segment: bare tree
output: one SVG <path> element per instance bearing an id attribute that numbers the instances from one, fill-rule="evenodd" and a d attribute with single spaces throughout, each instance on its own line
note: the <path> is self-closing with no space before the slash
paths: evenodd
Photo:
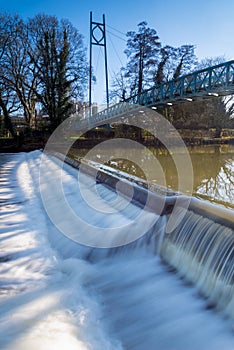
<path id="1" fill-rule="evenodd" d="M 5 69 L 8 73 L 8 84 L 17 95 L 23 109 L 26 122 L 31 125 L 34 120 L 35 116 L 36 96 L 35 92 L 37 88 L 38 84 L 38 77 L 37 70 L 35 66 L 30 59 L 28 55 L 29 40 L 30 40 L 28 31 L 26 26 L 24 22 L 20 18 L 16 17 L 12 19 L 12 36 L 5 59 L 6 68 Z"/>
<path id="2" fill-rule="evenodd" d="M 110 94 L 110 100 L 117 103 L 117 102 L 121 101 L 125 102 L 129 94 L 129 86 L 128 81 L 125 75 L 125 69 L 123 68 L 121 68 L 119 72 L 115 74 L 114 79 L 112 83 L 112 86 Z"/>
<path id="3" fill-rule="evenodd" d="M 3 112 L 5 125 L 6 127 L 14 138 L 16 137 L 16 134 L 12 124 L 10 114 L 14 112 L 19 109 L 19 102 L 17 96 L 12 88 L 11 81 L 11 76 L 7 59 L 9 52 L 9 48 L 11 44 L 13 39 L 12 35 L 13 31 L 12 21 L 16 20 L 17 18 L 16 16 L 13 18 L 5 13 L 1 13 L 0 16 L 0 106 Z"/>

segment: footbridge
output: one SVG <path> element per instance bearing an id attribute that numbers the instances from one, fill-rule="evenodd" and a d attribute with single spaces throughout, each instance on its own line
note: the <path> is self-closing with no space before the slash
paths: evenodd
<path id="1" fill-rule="evenodd" d="M 72 122 L 72 127 L 76 130 L 86 130 L 107 123 L 111 123 L 121 119 L 121 117 L 135 110 L 139 110 L 140 106 L 145 106 L 157 109 L 163 108 L 177 104 L 210 98 L 216 96 L 225 96 L 234 94 L 234 60 L 230 61 L 213 66 L 187 74 L 175 79 L 156 85 L 151 88 L 129 98 L 125 101 L 111 106 L 102 111 L 92 115 L 88 114 L 82 120 L 78 120 L 74 114 L 74 125 Z"/>

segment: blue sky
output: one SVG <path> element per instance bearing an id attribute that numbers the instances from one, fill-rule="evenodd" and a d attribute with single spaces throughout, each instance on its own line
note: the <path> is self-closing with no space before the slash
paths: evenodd
<path id="1" fill-rule="evenodd" d="M 233 42 L 234 32 L 234 0 L 198 0 L 194 1 L 184 0 L 134 0 L 120 0 L 116 1 L 104 0 L 39 0 L 35 1 L 31 0 L 0 0 L 0 9 L 13 13 L 17 13 L 25 18 L 33 16 L 38 13 L 44 13 L 54 15 L 60 18 L 68 18 L 79 30 L 84 36 L 84 43 L 88 47 L 89 39 L 89 12 L 93 11 L 93 20 L 98 22 L 102 20 L 102 14 L 104 13 L 106 17 L 106 24 L 124 33 L 130 30 L 137 30 L 137 24 L 145 19 L 149 26 L 156 29 L 162 43 L 174 46 L 179 46 L 183 44 L 192 44 L 196 46 L 196 54 L 199 59 L 210 57 L 226 55 L 227 60 L 234 59 L 234 46 Z M 109 70 L 110 81 L 113 74 L 125 61 L 125 55 L 122 53 L 125 48 L 124 36 L 107 26 L 108 31 L 107 35 Z M 100 90 L 104 90 L 104 83 L 102 77 L 103 73 L 102 68 L 102 53 L 98 48 L 94 48 L 94 63 L 98 80 L 97 85 L 94 90 L 94 98 L 100 99 Z M 123 39 L 118 38 L 110 33 L 113 33 Z"/>

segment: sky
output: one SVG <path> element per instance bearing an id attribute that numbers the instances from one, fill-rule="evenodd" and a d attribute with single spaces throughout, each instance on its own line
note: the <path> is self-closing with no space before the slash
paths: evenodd
<path id="1" fill-rule="evenodd" d="M 126 63 L 126 57 L 123 52 L 126 47 L 126 37 L 123 35 L 128 31 L 137 31 L 137 24 L 142 21 L 146 21 L 149 27 L 156 29 L 162 44 L 176 47 L 185 44 L 193 44 L 196 48 L 195 52 L 199 60 L 208 57 L 225 56 L 227 60 L 234 59 L 234 47 L 233 43 L 234 31 L 234 23 L 233 19 L 234 11 L 234 0 L 198 0 L 194 1 L 184 0 L 120 0 L 116 1 L 104 0 L 39 0 L 35 1 L 29 0 L 0 0 L 0 10 L 12 13 L 17 13 L 24 18 L 32 17 L 39 13 L 43 13 L 69 19 L 74 26 L 84 35 L 84 44 L 88 49 L 89 43 L 89 25 L 90 11 L 93 11 L 93 21 L 102 22 L 102 15 L 105 14 L 107 29 L 107 45 L 109 80 L 109 86 L 116 71 Z M 103 51 L 98 47 L 93 47 L 93 65 L 97 80 L 93 93 L 93 101 L 102 102 L 103 94 L 105 90 L 104 77 L 104 60 Z"/>

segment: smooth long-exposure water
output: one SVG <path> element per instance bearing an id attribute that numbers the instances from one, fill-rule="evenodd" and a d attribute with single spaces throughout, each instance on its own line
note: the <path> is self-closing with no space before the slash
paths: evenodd
<path id="1" fill-rule="evenodd" d="M 117 249 L 95 249 L 81 246 L 58 231 L 48 217 L 40 197 L 39 184 L 39 170 L 41 153 L 37 151 L 26 154 L 1 155 L 1 214 L 0 232 L 1 256 L 0 269 L 0 348 L 4 350 L 54 349 L 107 350 L 131 349 L 136 350 L 209 350 L 234 350 L 233 320 L 227 317 L 223 311 L 212 308 L 200 294 L 198 289 L 168 264 L 163 263 L 157 253 L 166 218 L 162 216 L 155 227 L 134 244 Z M 58 194 L 52 190 L 56 173 L 62 172 L 64 192 L 75 213 L 81 216 L 84 221 L 93 223 L 104 229 L 110 224 L 119 226 L 132 220 L 131 230 L 134 230 L 135 216 L 139 209 L 132 205 L 125 211 L 115 214 L 111 211 L 113 204 L 109 199 L 114 196 L 109 189 L 98 183 L 99 193 L 89 186 L 88 176 L 82 179 L 84 188 L 94 204 L 97 194 L 101 193 L 112 216 L 104 215 L 91 207 L 86 211 L 87 205 L 77 185 L 77 170 L 66 165 L 61 169 L 60 162 L 52 157 L 47 157 L 46 170 L 48 175 L 47 182 L 43 183 L 51 197 L 51 202 L 56 210 L 60 210 Z M 142 222 L 138 229 L 147 232 L 147 222 Z M 63 210 L 57 213 L 61 220 L 67 221 Z M 81 225 L 76 227 L 80 234 L 86 234 Z"/>

